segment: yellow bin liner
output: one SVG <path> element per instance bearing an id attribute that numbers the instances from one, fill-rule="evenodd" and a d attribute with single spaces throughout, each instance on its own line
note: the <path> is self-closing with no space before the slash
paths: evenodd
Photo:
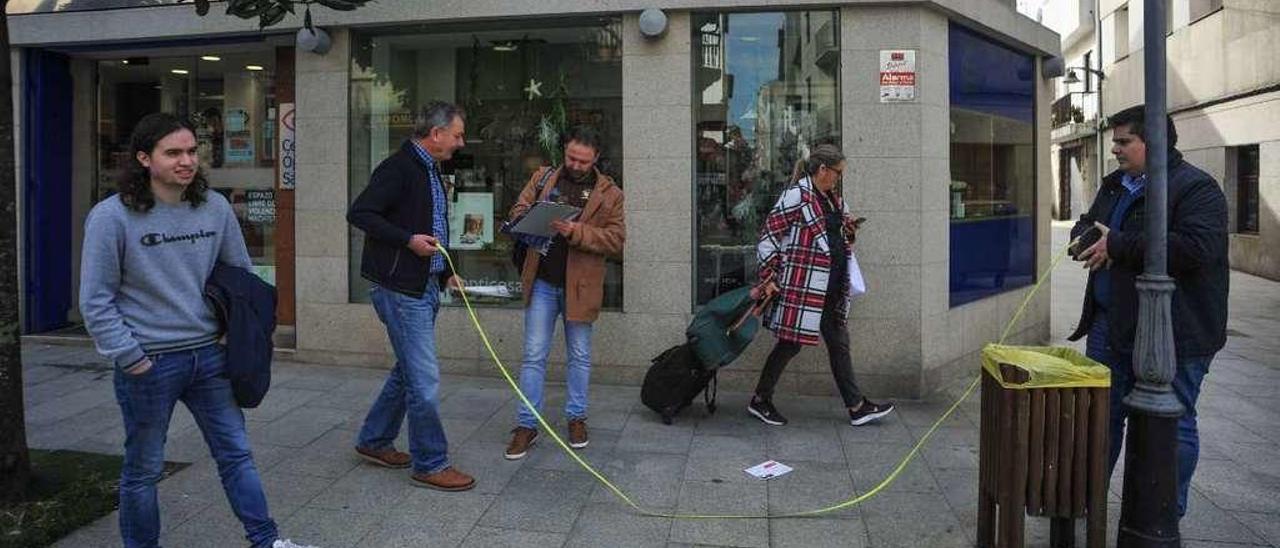
<path id="1" fill-rule="evenodd" d="M 983 368 L 1006 389 L 1067 388 L 1093 388 L 1110 386 L 1110 369 L 1071 348 L 1047 346 L 1012 346 L 991 343 L 985 346 L 982 353 Z M 1027 383 L 1005 383 L 999 369 L 999 364 L 1009 364 L 1026 371 L 1030 378 Z"/>

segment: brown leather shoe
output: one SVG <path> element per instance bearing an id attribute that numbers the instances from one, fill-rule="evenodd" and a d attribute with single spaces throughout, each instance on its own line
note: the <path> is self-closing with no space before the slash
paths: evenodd
<path id="1" fill-rule="evenodd" d="M 410 477 L 413 484 L 420 486 L 443 491 L 464 491 L 473 488 L 475 484 L 474 478 L 452 467 L 448 467 L 438 472 L 430 474 L 422 473 L 414 473 Z"/>
<path id="2" fill-rule="evenodd" d="M 411 455 L 407 453 L 398 451 L 391 447 L 375 450 L 357 447 L 355 449 L 358 455 L 363 459 L 367 461 L 384 467 L 396 469 L 408 468 L 411 463 Z"/>
<path id="3" fill-rule="evenodd" d="M 538 437 L 538 432 L 536 429 L 524 427 L 517 427 L 512 431 L 513 435 L 511 440 L 507 448 L 504 453 L 504 457 L 508 460 L 517 460 L 525 457 L 529 449 L 536 441 Z"/>
<path id="4" fill-rule="evenodd" d="M 585 448 L 589 443 L 587 427 L 585 418 L 571 419 L 568 423 L 569 443 L 570 447 L 577 449 Z"/>

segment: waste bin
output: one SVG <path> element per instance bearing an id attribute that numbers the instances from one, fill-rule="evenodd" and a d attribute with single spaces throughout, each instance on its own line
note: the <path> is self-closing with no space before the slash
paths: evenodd
<path id="1" fill-rule="evenodd" d="M 1051 546 L 1072 546 L 1074 542 L 1074 519 L 1087 519 L 1087 543 L 1090 548 L 1106 546 L 1109 434 L 1108 430 L 1110 370 L 1069 348 L 1007 346 L 992 344 L 983 349 L 979 467 L 978 546 L 1016 548 L 1024 545 L 1024 514 L 1051 519 Z"/>

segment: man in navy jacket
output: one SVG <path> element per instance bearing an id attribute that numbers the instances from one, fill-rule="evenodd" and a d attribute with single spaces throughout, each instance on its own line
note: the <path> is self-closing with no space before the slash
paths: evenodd
<path id="1" fill-rule="evenodd" d="M 368 187 L 355 199 L 348 213 L 349 222 L 366 233 L 360 274 L 373 283 L 369 294 L 378 317 L 385 325 L 397 362 L 367 416 L 356 443 L 357 454 L 370 462 L 392 468 L 413 468 L 410 478 L 415 485 L 446 491 L 460 491 L 473 488 L 475 479 L 451 466 L 448 458 L 447 441 L 438 410 L 439 365 L 435 345 L 435 324 L 442 287 L 462 287 L 440 250 L 448 247 L 447 200 L 439 166 L 464 145 L 464 123 L 461 109 L 448 103 L 435 102 L 422 107 L 417 114 L 412 137 L 373 171 Z M 409 454 L 397 451 L 393 445 L 406 416 L 408 420 Z"/>
<path id="2" fill-rule="evenodd" d="M 1108 120 L 1114 129 L 1112 150 L 1121 168 L 1105 178 L 1092 206 L 1073 227 L 1071 236 L 1087 242 L 1100 233 L 1097 241 L 1074 251 L 1090 270 L 1081 320 L 1070 341 L 1088 335 L 1087 356 L 1111 367 L 1111 468 L 1119 457 L 1128 410 L 1121 401 L 1134 387 L 1133 352 L 1138 313 L 1137 277 L 1143 272 L 1145 253 L 1146 123 L 1142 104 L 1121 111 Z M 1229 277 L 1226 199 L 1217 182 L 1208 174 L 1185 161 L 1175 147 L 1178 138 L 1171 118 L 1167 119 L 1169 155 L 1167 168 L 1168 224 L 1168 272 L 1177 285 L 1172 298 L 1172 318 L 1177 369 L 1171 387 L 1186 411 L 1178 423 L 1179 513 L 1185 515 L 1188 488 L 1198 460 L 1199 440 L 1195 405 L 1203 379 L 1214 356 L 1225 344 Z"/>

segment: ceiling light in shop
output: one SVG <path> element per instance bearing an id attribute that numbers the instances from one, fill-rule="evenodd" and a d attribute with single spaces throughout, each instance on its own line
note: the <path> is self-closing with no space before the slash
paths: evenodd
<path id="1" fill-rule="evenodd" d="M 189 71 L 185 69 L 171 69 L 171 73 L 179 75 L 185 75 L 189 74 Z"/>
<path id="2" fill-rule="evenodd" d="M 513 41 L 509 41 L 507 42 L 501 42 L 493 44 L 493 51 L 498 52 L 510 52 L 517 51 L 518 45 Z"/>
<path id="3" fill-rule="evenodd" d="M 264 70 L 264 67 L 259 65 L 247 65 L 246 64 L 245 69 L 251 71 L 260 71 Z"/>
<path id="4" fill-rule="evenodd" d="M 201 56 L 201 60 L 213 62 L 221 61 L 221 57 L 212 55 Z"/>

